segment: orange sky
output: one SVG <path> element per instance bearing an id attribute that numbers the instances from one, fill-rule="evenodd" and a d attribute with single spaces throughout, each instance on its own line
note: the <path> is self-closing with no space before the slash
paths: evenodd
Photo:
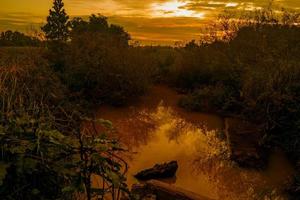
<path id="1" fill-rule="evenodd" d="M 133 39 L 138 40 L 145 44 L 173 44 L 177 41 L 186 41 L 199 38 L 201 26 L 209 21 L 214 20 L 218 13 L 225 9 L 244 10 L 242 9 L 250 10 L 267 6 L 268 0 L 64 0 L 67 13 L 71 16 L 85 16 L 94 13 L 100 13 L 109 17 L 110 22 L 122 25 L 132 35 Z M 37 27 L 44 23 L 49 9 L 52 4 L 52 0 L 0 0 L 0 30 L 5 30 L 10 29 L 28 32 L 31 30 L 31 27 Z M 300 9 L 300 0 L 274 0 L 277 7 Z"/>

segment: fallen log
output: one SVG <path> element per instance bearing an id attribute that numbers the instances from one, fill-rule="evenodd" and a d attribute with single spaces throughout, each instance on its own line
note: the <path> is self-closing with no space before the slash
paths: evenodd
<path id="1" fill-rule="evenodd" d="M 132 193 L 139 198 L 137 199 L 140 200 L 148 199 L 149 196 L 156 197 L 153 199 L 160 200 L 213 200 L 209 198 L 186 190 L 166 183 L 155 180 L 151 180 L 143 184 L 134 185 L 132 189 Z"/>
<path id="2" fill-rule="evenodd" d="M 174 177 L 178 168 L 178 164 L 177 161 L 170 161 L 172 162 L 161 164 L 157 164 L 152 168 L 144 170 L 136 174 L 135 177 L 140 180 L 147 181 L 145 180 L 158 179 L 170 178 Z"/>

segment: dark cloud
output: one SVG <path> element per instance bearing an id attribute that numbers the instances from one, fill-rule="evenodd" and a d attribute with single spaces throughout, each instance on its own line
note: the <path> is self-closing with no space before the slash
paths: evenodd
<path id="1" fill-rule="evenodd" d="M 205 12 L 213 11 L 215 11 L 211 13 L 216 13 L 221 11 L 225 9 L 256 9 L 263 8 L 268 6 L 270 2 L 270 0 L 221 0 L 214 1 L 208 0 L 192 0 L 190 1 L 185 1 L 188 3 L 182 8 L 197 11 L 207 11 Z M 300 1 L 298 0 L 274 0 L 273 4 L 274 8 L 290 8 L 299 9 L 300 7 Z"/>
<path id="2" fill-rule="evenodd" d="M 32 15 L 31 13 L 21 12 L 13 12 L 9 13 L 1 13 L 0 16 L 0 30 L 7 30 L 9 29 L 14 30 L 27 31 L 34 28 L 37 29 L 42 25 L 44 20 L 44 16 Z"/>
<path id="3" fill-rule="evenodd" d="M 181 17 L 165 18 L 149 18 L 141 17 L 137 18 L 133 17 L 116 17 L 110 17 L 109 20 L 111 23 L 122 24 L 130 34 L 132 34 L 134 40 L 138 40 L 145 44 L 169 44 L 174 45 L 175 42 L 180 41 L 188 41 L 199 37 L 199 35 L 204 24 L 210 22 L 202 19 Z"/>

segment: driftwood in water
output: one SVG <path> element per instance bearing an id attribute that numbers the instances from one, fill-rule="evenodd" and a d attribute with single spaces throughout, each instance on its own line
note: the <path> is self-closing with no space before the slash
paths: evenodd
<path id="1" fill-rule="evenodd" d="M 166 183 L 155 180 L 151 180 L 143 184 L 134 185 L 132 191 L 133 194 L 138 197 L 138 200 L 142 200 L 149 199 L 164 200 L 212 200 L 212 199 L 197 194 L 180 188 L 174 186 Z"/>
<path id="2" fill-rule="evenodd" d="M 136 178 L 140 180 L 144 180 L 159 179 L 170 178 L 174 177 L 178 168 L 178 164 L 177 161 L 171 161 L 170 163 L 166 163 L 162 164 L 161 165 L 157 164 L 152 168 L 144 170 L 135 175 Z"/>

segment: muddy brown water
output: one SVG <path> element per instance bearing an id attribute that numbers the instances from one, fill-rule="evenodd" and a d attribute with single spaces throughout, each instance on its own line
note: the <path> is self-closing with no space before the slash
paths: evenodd
<path id="1" fill-rule="evenodd" d="M 175 178 L 163 181 L 207 197 L 214 199 L 243 200 L 250 200 L 259 199 L 264 197 L 271 199 L 275 197 L 278 199 L 285 199 L 282 191 L 288 182 L 292 174 L 292 168 L 282 154 L 278 153 L 271 156 L 270 163 L 268 169 L 263 171 L 244 169 L 240 168 L 228 159 L 228 146 L 225 140 L 220 139 L 219 135 L 224 135 L 224 119 L 215 115 L 196 113 L 186 111 L 178 107 L 177 103 L 181 96 L 171 89 L 164 86 L 154 86 L 147 95 L 141 98 L 138 102 L 131 106 L 119 108 L 104 106 L 98 109 L 97 117 L 109 120 L 113 123 L 116 130 L 114 135 L 128 152 L 122 156 L 128 162 L 129 168 L 127 175 L 127 182 L 129 186 L 139 182 L 132 176 L 141 170 L 151 167 L 156 164 L 177 160 L 180 165 Z"/>

